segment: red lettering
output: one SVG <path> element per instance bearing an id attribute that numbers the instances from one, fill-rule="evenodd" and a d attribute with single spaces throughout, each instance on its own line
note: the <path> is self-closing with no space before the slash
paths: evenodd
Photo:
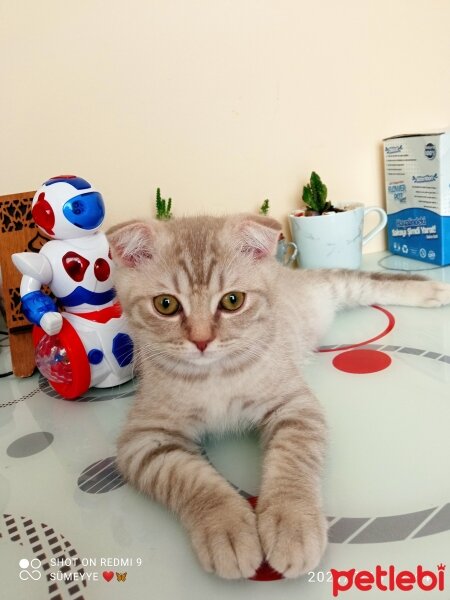
<path id="1" fill-rule="evenodd" d="M 438 582 L 439 588 L 438 586 L 439 591 L 443 591 L 444 589 L 444 584 L 445 570 L 444 572 L 445 566 L 444 566 L 440 568 L 439 567 L 438 565 Z"/>
<path id="2" fill-rule="evenodd" d="M 382 583 L 382 578 L 386 576 L 387 575 L 387 571 L 382 569 L 381 565 L 377 565 L 375 570 L 376 584 L 377 588 L 381 590 L 381 591 L 385 591 L 388 589 L 387 586 Z"/>
<path id="3" fill-rule="evenodd" d="M 357 572 L 353 569 L 346 571 L 339 571 L 335 569 L 330 570 L 332 577 L 332 587 L 333 597 L 337 597 L 340 592 L 347 591 L 354 586 L 361 591 L 371 591 L 375 585 L 380 591 L 394 591 L 397 589 L 401 591 L 410 591 L 414 589 L 415 585 L 423 591 L 430 591 L 438 587 L 439 591 L 443 591 L 445 586 L 445 565 L 439 564 L 437 570 L 437 574 L 430 570 L 426 570 L 420 565 L 417 566 L 417 571 L 413 572 L 408 570 L 404 570 L 397 573 L 394 565 L 389 565 L 386 571 L 380 565 L 376 565 L 374 573 L 366 570 Z"/>
<path id="4" fill-rule="evenodd" d="M 340 591 L 346 591 L 350 589 L 353 585 L 353 580 L 355 572 L 355 569 L 351 569 L 348 571 L 340 571 L 333 569 L 330 570 L 332 577 L 332 584 L 333 596 L 337 597 Z M 338 581 L 342 578 L 346 578 L 346 583 L 342 584 Z"/>
<path id="5" fill-rule="evenodd" d="M 437 576 L 432 571 L 423 570 L 423 568 L 420 564 L 417 569 L 417 583 L 420 588 L 425 591 L 429 591 L 434 589 L 437 584 Z M 431 578 L 431 583 L 425 583 L 424 580 L 426 578 Z"/>
<path id="6" fill-rule="evenodd" d="M 371 572 L 367 571 L 361 571 L 356 574 L 355 579 L 355 586 L 360 590 L 364 591 L 368 591 L 372 589 L 372 586 L 375 580 L 374 576 Z"/>
<path id="7" fill-rule="evenodd" d="M 391 564 L 388 568 L 388 577 L 389 587 L 389 591 L 393 591 L 395 588 L 395 567 L 392 565 Z"/>
<path id="8" fill-rule="evenodd" d="M 402 591 L 409 591 L 414 588 L 412 587 L 416 581 L 414 574 L 410 571 L 400 571 L 397 575 L 396 580 L 396 584 L 398 588 Z"/>

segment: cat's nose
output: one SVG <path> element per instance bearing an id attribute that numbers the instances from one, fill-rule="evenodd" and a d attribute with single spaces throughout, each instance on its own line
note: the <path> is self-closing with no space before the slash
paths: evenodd
<path id="1" fill-rule="evenodd" d="M 212 340 L 204 340 L 200 341 L 196 340 L 191 340 L 197 347 L 201 352 L 204 352 L 209 344 Z"/>

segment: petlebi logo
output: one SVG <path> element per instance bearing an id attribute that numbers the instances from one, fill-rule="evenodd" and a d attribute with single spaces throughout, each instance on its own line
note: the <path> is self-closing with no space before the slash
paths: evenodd
<path id="1" fill-rule="evenodd" d="M 401 152 L 403 148 L 402 144 L 398 145 L 386 146 L 385 150 L 386 154 L 390 155 L 392 154 L 396 154 Z"/>
<path id="2" fill-rule="evenodd" d="M 435 174 L 425 175 L 412 176 L 412 181 L 417 184 L 434 182 L 438 179 L 438 175 L 436 172 Z"/>
<path id="3" fill-rule="evenodd" d="M 37 581 L 41 578 L 42 574 L 39 570 L 41 566 L 41 562 L 38 558 L 34 558 L 30 561 L 25 558 L 19 561 L 20 572 L 19 573 L 19 577 L 22 581 L 33 580 Z"/>
<path id="4" fill-rule="evenodd" d="M 332 589 L 333 597 L 337 597 L 341 592 L 345 592 L 353 588 L 363 591 L 369 591 L 375 588 L 384 592 L 420 590 L 425 591 L 431 591 L 437 589 L 444 592 L 445 584 L 445 571 L 446 565 L 441 563 L 437 565 L 436 571 L 426 570 L 422 565 L 418 565 L 414 571 L 405 570 L 397 571 L 394 565 L 390 565 L 384 570 L 381 565 L 377 565 L 374 572 L 366 570 L 356 572 L 355 568 L 345 571 L 341 571 L 334 569 L 330 570 L 332 578 Z"/>

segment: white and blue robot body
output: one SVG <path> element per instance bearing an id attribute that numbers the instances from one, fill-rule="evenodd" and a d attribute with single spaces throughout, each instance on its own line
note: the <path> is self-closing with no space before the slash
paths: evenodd
<path id="1" fill-rule="evenodd" d="M 64 309 L 63 316 L 75 329 L 83 342 L 91 369 L 91 387 L 107 387 L 127 381 L 131 377 L 132 347 L 131 339 L 126 332 L 126 325 L 113 285 L 113 277 L 114 265 L 112 261 L 106 236 L 100 232 L 90 236 L 77 239 L 49 241 L 41 251 L 50 263 L 55 274 L 49 287 Z"/>
<path id="2" fill-rule="evenodd" d="M 66 398 L 75 398 L 91 387 L 108 387 L 128 381 L 132 375 L 133 346 L 120 305 L 116 299 L 113 284 L 113 265 L 106 236 L 98 231 L 104 216 L 103 198 L 85 180 L 72 176 L 62 176 L 48 181 L 36 193 L 32 206 L 34 221 L 44 232 L 54 238 L 43 246 L 38 254 L 24 253 L 13 255 L 13 262 L 24 275 L 21 285 L 22 309 L 26 317 L 37 326 L 33 333 L 36 349 L 36 362 L 41 372 L 58 392 Z M 60 314 L 52 299 L 40 290 L 43 284 L 48 285 L 63 310 Z"/>
<path id="3" fill-rule="evenodd" d="M 94 311 L 111 305 L 115 298 L 115 291 L 113 285 L 113 276 L 114 265 L 111 259 L 107 237 L 102 233 L 98 232 L 91 236 L 64 240 L 53 240 L 46 243 L 42 248 L 40 252 L 48 261 L 52 268 L 53 276 L 49 286 L 52 292 L 67 312 L 76 313 Z"/>

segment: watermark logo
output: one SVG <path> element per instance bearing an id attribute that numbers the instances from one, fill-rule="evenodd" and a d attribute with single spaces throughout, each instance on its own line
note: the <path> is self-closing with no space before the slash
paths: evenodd
<path id="1" fill-rule="evenodd" d="M 369 591 L 375 588 L 383 592 L 402 591 L 410 591 L 414 589 L 419 589 L 423 591 L 431 591 L 437 589 L 443 592 L 445 585 L 445 571 L 446 565 L 438 564 L 436 572 L 430 570 L 426 570 L 419 564 L 414 571 L 405 570 L 397 572 L 394 566 L 390 565 L 387 569 L 383 569 L 380 565 L 376 565 L 375 572 L 367 571 L 357 571 L 354 568 L 346 571 L 341 571 L 334 569 L 330 570 L 332 578 L 332 589 L 333 597 L 337 597 L 341 592 L 345 592 L 353 588 L 363 591 Z"/>
<path id="2" fill-rule="evenodd" d="M 385 149 L 386 154 L 390 155 L 399 153 L 403 150 L 403 146 L 400 144 L 401 145 L 386 146 Z"/>
<path id="3" fill-rule="evenodd" d="M 19 578 L 23 581 L 32 580 L 37 581 L 42 577 L 42 573 L 39 570 L 41 566 L 41 562 L 38 558 L 34 558 L 30 561 L 25 558 L 19 561 L 20 572 L 19 573 Z"/>
<path id="4" fill-rule="evenodd" d="M 412 181 L 417 184 L 434 182 L 438 179 L 438 175 L 436 172 L 435 174 L 416 176 L 412 176 Z"/>

